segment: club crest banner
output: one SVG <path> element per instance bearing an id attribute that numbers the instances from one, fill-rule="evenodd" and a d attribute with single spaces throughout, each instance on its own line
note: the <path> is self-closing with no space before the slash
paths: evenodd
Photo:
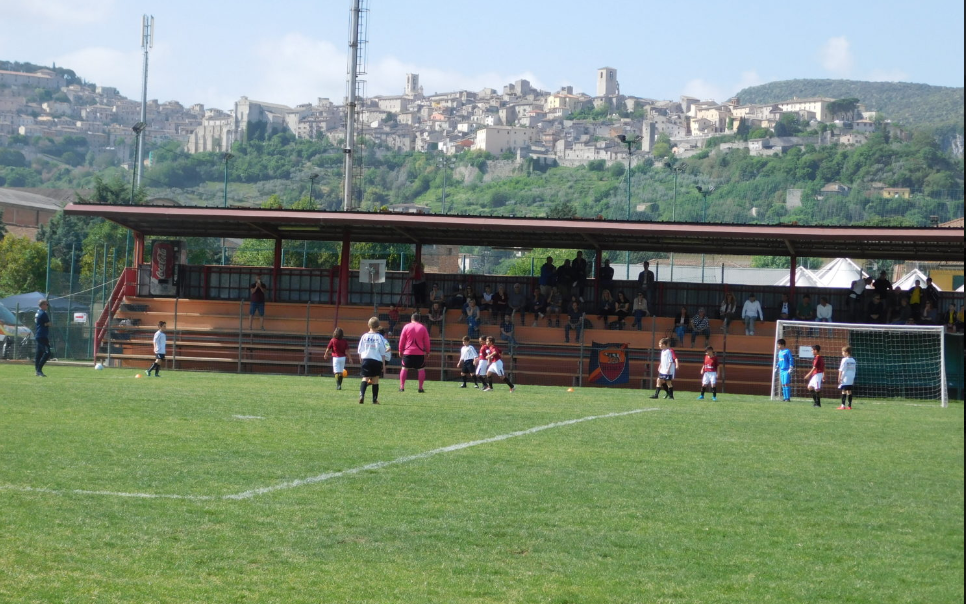
<path id="1" fill-rule="evenodd" d="M 625 384 L 629 382 L 629 365 L 626 351 L 628 347 L 628 343 L 601 343 L 593 342 L 588 380 L 590 384 L 606 385 Z"/>

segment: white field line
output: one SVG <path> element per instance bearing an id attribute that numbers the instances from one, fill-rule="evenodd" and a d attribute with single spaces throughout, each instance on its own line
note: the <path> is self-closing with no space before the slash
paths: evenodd
<path id="1" fill-rule="evenodd" d="M 213 496 L 119 492 L 81 489 L 63 490 L 11 485 L 0 485 L 0 490 L 42 493 L 60 495 L 82 495 L 148 499 L 169 499 L 195 501 L 230 500 L 243 500 L 277 491 L 292 489 L 333 479 L 429 458 L 440 454 L 458 451 L 473 447 L 537 433 L 545 430 L 567 426 L 594 420 L 612 418 L 659 410 L 658 408 L 644 408 L 633 410 L 579 418 L 557 422 L 483 439 L 456 444 L 390 460 L 377 462 L 341 471 L 324 473 L 314 476 L 232 494 Z"/>

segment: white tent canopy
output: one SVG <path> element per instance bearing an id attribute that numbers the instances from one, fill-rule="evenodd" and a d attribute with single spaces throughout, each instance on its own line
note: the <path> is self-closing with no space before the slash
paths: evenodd
<path id="1" fill-rule="evenodd" d="M 817 270 L 811 270 L 800 267 L 796 270 L 796 285 L 833 288 L 849 288 L 854 280 L 869 276 L 858 264 L 847 258 L 837 258 L 829 262 Z M 774 284 L 785 287 L 790 284 L 788 275 Z"/>
<path id="2" fill-rule="evenodd" d="M 904 290 L 908 290 L 915 286 L 915 281 L 918 279 L 921 287 L 925 287 L 927 276 L 918 269 L 913 269 L 893 284 L 893 288 L 900 288 Z M 932 286 L 936 287 L 937 291 L 942 291 L 934 282 Z"/>

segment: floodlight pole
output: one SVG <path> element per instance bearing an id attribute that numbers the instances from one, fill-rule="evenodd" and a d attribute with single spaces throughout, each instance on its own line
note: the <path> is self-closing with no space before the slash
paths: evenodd
<path id="1" fill-rule="evenodd" d="M 228 176 L 229 174 L 229 160 L 234 157 L 232 153 L 226 152 L 223 157 L 225 165 L 224 178 L 224 190 L 223 207 L 227 209 Z M 221 253 L 221 265 L 224 266 L 226 261 L 226 240 L 223 236 L 222 240 Z"/>
<path id="2" fill-rule="evenodd" d="M 627 146 L 628 155 L 627 162 L 628 163 L 626 176 L 627 180 L 627 197 L 626 218 L 627 222 L 631 220 L 631 179 L 632 157 L 632 146 L 640 141 L 642 137 L 639 136 L 630 140 L 623 134 L 616 136 L 619 141 Z M 629 258 L 629 250 L 625 250 L 625 278 L 630 279 L 629 270 L 630 263 Z"/>

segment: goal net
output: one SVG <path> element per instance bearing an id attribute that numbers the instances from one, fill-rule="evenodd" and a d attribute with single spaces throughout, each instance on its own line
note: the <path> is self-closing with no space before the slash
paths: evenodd
<path id="1" fill-rule="evenodd" d="M 777 366 L 777 340 L 784 339 L 795 360 L 795 370 L 790 384 L 792 397 L 808 397 L 807 384 L 802 378 L 811 369 L 814 345 L 820 345 L 825 362 L 825 378 L 822 390 L 827 396 L 838 392 L 837 376 L 843 348 L 849 345 L 857 366 L 853 389 L 855 399 L 915 399 L 941 402 L 943 407 L 948 406 L 948 399 L 944 360 L 944 331 L 942 326 L 844 324 L 791 321 L 777 321 L 775 335 L 776 349 L 773 368 Z M 773 371 L 771 399 L 782 398 L 781 385 L 778 371 Z"/>

